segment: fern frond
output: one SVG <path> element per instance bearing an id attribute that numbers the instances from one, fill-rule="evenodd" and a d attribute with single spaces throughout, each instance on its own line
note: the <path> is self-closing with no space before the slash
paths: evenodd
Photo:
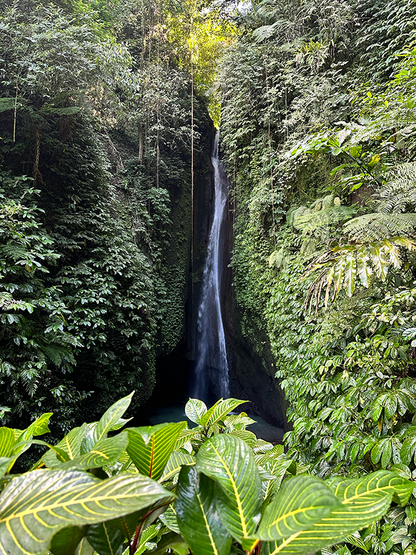
<path id="1" fill-rule="evenodd" d="M 306 231 L 313 231 L 319 228 L 350 219 L 358 210 L 352 206 L 330 206 L 321 210 L 299 216 L 296 220 L 296 228 Z"/>
<path id="2" fill-rule="evenodd" d="M 409 236 L 416 230 L 416 213 L 398 213 L 390 214 L 377 212 L 377 213 L 366 214 L 353 219 L 344 224 L 344 232 L 349 235 L 350 239 L 361 242 L 372 241 L 378 241 L 400 235 Z"/>
<path id="3" fill-rule="evenodd" d="M 379 211 L 384 213 L 397 212 L 403 212 L 416 207 L 416 163 L 404 163 L 395 166 L 392 170 L 389 171 L 387 183 L 383 186 L 379 193 L 380 202 L 379 205 Z"/>

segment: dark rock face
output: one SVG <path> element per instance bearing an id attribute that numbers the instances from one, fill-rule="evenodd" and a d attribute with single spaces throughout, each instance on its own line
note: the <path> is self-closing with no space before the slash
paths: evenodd
<path id="1" fill-rule="evenodd" d="M 266 334 L 259 329 L 257 343 L 263 345 L 263 351 L 261 357 L 247 338 L 243 337 L 240 323 L 241 321 L 240 311 L 235 298 L 235 291 L 232 285 L 233 279 L 233 272 L 229 265 L 234 242 L 233 223 L 233 210 L 229 205 L 223 232 L 224 271 L 222 297 L 223 316 L 227 345 L 228 360 L 230 373 L 230 393 L 232 397 L 250 400 L 250 404 L 241 406 L 244 410 L 258 415 L 274 426 L 288 430 L 288 425 L 286 415 L 286 402 L 278 380 L 274 377 L 276 370 Z"/>
<path id="2" fill-rule="evenodd" d="M 192 388 L 193 373 L 196 363 L 196 336 L 198 313 L 209 234 L 212 222 L 214 209 L 214 175 L 211 156 L 216 131 L 212 126 L 205 129 L 200 149 L 195 159 L 195 168 L 193 214 L 193 256 L 189 255 L 188 272 L 189 277 L 185 308 L 184 332 L 174 351 L 159 358 L 157 365 L 157 385 L 149 405 L 165 405 L 175 403 L 185 403 Z M 235 299 L 232 270 L 229 266 L 233 242 L 233 214 L 232 207 L 228 205 L 226 218 L 223 224 L 221 235 L 221 248 L 223 253 L 221 298 L 225 333 L 227 345 L 227 354 L 230 371 L 230 395 L 237 398 L 250 399 L 250 403 L 241 407 L 251 413 L 257 414 L 276 427 L 287 429 L 286 408 L 284 396 L 274 375 L 276 371 L 268 345 L 268 339 L 263 332 L 259 331 L 258 342 L 264 345 L 262 356 L 256 353 L 254 346 L 242 335 L 239 310 Z M 178 214 L 172 217 L 180 224 L 180 205 L 178 204 Z"/>

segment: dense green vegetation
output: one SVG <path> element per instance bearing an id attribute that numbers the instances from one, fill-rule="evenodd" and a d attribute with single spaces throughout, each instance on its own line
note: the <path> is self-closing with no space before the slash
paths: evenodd
<path id="1" fill-rule="evenodd" d="M 208 46 L 192 76 L 187 68 L 192 51 L 187 45 L 192 36 L 196 48 L 201 40 L 195 32 L 206 27 L 205 18 L 180 34 L 174 29 L 193 7 L 186 4 L 169 9 L 161 2 L 1 2 L 0 59 L 1 267 L 1 316 L 0 403 L 12 410 L 3 417 L 22 427 L 43 411 L 54 411 L 56 425 L 65 430 L 87 416 L 94 419 L 112 402 L 136 387 L 135 408 L 148 399 L 154 386 L 156 354 L 169 353 L 182 339 L 184 332 L 184 310 L 187 294 L 192 230 L 191 215 L 191 140 L 195 181 L 203 179 L 210 150 L 211 124 L 205 105 L 215 102 L 199 83 L 205 83 L 200 70 L 213 54 Z M 217 54 L 223 42 L 216 40 Z"/>
<path id="2" fill-rule="evenodd" d="M 416 118 L 414 95 L 416 3 L 392 0 L 388 2 L 341 0 L 331 2 L 270 0 L 261 3 L 241 20 L 244 32 L 225 57 L 221 79 L 223 94 L 222 136 L 230 175 L 234 178 L 234 204 L 236 208 L 236 236 L 233 263 L 237 299 L 244 312 L 244 332 L 261 353 L 263 346 L 257 339 L 260 329 L 268 333 L 276 363 L 276 371 L 289 403 L 288 416 L 294 428 L 284 436 L 290 454 L 321 477 L 334 473 L 355 477 L 379 468 L 395 470 L 409 477 L 415 477 L 416 384 L 415 363 L 415 233 L 416 215 L 414 141 Z M 416 503 L 414 497 L 405 510 L 393 509 L 385 520 L 371 526 L 340 552 L 414 553 Z"/>
<path id="3" fill-rule="evenodd" d="M 48 470 L 30 472 L 13 480 L 42 480 L 43 472 L 63 472 L 62 481 L 76 478 L 89 484 L 99 480 L 122 480 L 128 468 L 139 481 L 150 476 L 141 458 L 157 435 L 172 434 L 171 447 L 162 449 L 159 480 L 173 448 L 180 465 L 197 463 L 182 471 L 177 493 L 190 502 L 177 502 L 179 526 L 171 508 L 153 522 L 177 484 L 169 482 L 168 493 L 154 482 L 145 482 L 158 498 L 132 505 L 123 524 L 102 524 L 111 517 L 77 520 L 70 532 L 60 531 L 52 544 L 53 555 L 136 552 L 214 552 L 203 542 L 219 534 L 215 554 L 260 551 L 269 555 L 283 551 L 288 535 L 273 531 L 271 511 L 279 508 L 279 483 L 286 476 L 282 496 L 304 471 L 327 482 L 334 504 L 339 484 L 368 484 L 374 475 L 403 484 L 416 479 L 416 164 L 415 160 L 416 104 L 416 3 L 412 0 L 262 0 L 235 11 L 233 2 L 146 0 L 0 0 L 0 409 L 4 428 L 0 429 L 0 464 L 7 484 L 14 461 L 33 442 L 32 454 L 42 443 L 32 437 L 49 431 L 42 413 L 54 413 L 54 430 L 48 441 L 70 434 L 41 459 Z M 95 420 L 117 399 L 124 411 L 130 403 L 129 391 L 136 389 L 131 414 L 151 395 L 155 381 L 155 357 L 172 352 L 184 338 L 186 298 L 198 276 L 193 263 L 203 249 L 195 240 L 194 192 L 207 173 L 213 121 L 221 128 L 222 148 L 231 183 L 235 242 L 231 261 L 243 335 L 260 356 L 271 349 L 279 381 L 286 396 L 291 427 L 284 439 L 287 453 L 260 442 L 246 429 L 247 417 L 226 417 L 234 402 L 219 416 L 196 402 L 186 412 L 197 425 L 193 432 L 170 425 L 106 435 L 125 424 L 114 407 L 96 424 L 80 424 Z M 416 551 L 416 495 L 408 493 L 389 509 L 393 490 L 382 494 L 383 504 L 376 516 L 308 548 L 324 554 L 413 555 Z M 266 493 L 253 492 L 249 532 L 230 507 L 229 486 L 214 472 L 215 448 L 239 467 L 241 450 Z M 186 522 L 201 493 L 204 497 L 199 539 L 189 533 Z M 97 441 L 104 441 L 112 463 L 90 458 Z M 211 521 L 216 510 L 222 514 L 223 525 Z M 65 446 L 74 441 L 74 456 Z M 74 542 L 68 552 L 68 533 Z"/>
<path id="4" fill-rule="evenodd" d="M 258 439 L 245 427 L 254 422 L 245 413 L 228 415 L 244 401 L 234 399 L 219 400 L 209 410 L 201 400 L 190 399 L 185 408 L 186 416 L 197 426 L 189 429 L 186 422 L 140 427 L 128 427 L 110 436 L 128 422 L 123 416 L 131 401 L 132 394 L 114 403 L 98 421 L 73 429 L 55 446 L 50 446 L 32 471 L 15 477 L 10 472 L 16 459 L 34 443 L 49 446 L 35 437 L 48 433 L 49 414 L 44 414 L 25 430 L 0 427 L 1 450 L 0 469 L 8 486 L 0 497 L 0 552 L 18 555 L 49 553 L 56 555 L 102 555 L 173 552 L 179 554 L 191 552 L 201 555 L 220 555 L 261 552 L 270 555 L 281 553 L 306 553 L 336 542 L 382 516 L 392 501 L 404 505 L 415 487 L 411 481 L 392 472 L 380 471 L 363 478 L 328 482 L 302 474 L 302 468 L 283 453 L 283 448 Z M 286 474 L 292 477 L 280 485 Z"/>

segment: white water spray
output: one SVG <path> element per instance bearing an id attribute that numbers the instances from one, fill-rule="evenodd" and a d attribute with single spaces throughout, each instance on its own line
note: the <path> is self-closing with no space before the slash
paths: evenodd
<path id="1" fill-rule="evenodd" d="M 227 181 L 221 177 L 219 157 L 219 137 L 217 132 L 215 140 L 212 161 L 214 169 L 215 191 L 215 206 L 214 217 L 209 237 L 207 257 L 204 272 L 201 302 L 198 310 L 197 337 L 197 360 L 194 390 L 192 396 L 198 398 L 207 400 L 209 396 L 229 398 L 229 382 L 226 346 L 220 299 L 221 287 L 222 253 L 220 247 L 220 237 L 222 224 L 224 217 L 227 198 Z"/>

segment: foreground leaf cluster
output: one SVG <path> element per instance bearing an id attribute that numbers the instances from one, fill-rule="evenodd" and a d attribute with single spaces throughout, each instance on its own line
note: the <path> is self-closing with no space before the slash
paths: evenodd
<path id="1" fill-rule="evenodd" d="M 180 554 L 221 555 L 261 552 L 268 555 L 287 552 L 300 554 L 318 550 L 339 541 L 381 517 L 393 501 L 401 506 L 406 503 L 414 488 L 412 482 L 392 472 L 382 471 L 354 480 L 339 478 L 324 481 L 306 474 L 276 446 L 259 439 L 245 428 L 253 422 L 246 414 L 228 414 L 243 402 L 236 399 L 219 400 L 209 411 L 202 401 L 190 399 L 185 408 L 186 416 L 197 425 L 189 429 L 185 421 L 142 427 L 126 427 L 129 422 L 122 417 L 131 402 L 132 394 L 117 402 L 96 422 L 73 429 L 55 447 L 35 438 L 49 431 L 48 422 L 51 414 L 44 415 L 24 431 L 0 427 L 0 465 L 2 476 L 2 492 L 0 496 L 0 555 L 16 554 L 93 555 L 175 552 Z M 34 468 L 23 474 L 14 476 L 11 471 L 17 457 L 32 444 L 41 444 L 48 448 Z"/>

